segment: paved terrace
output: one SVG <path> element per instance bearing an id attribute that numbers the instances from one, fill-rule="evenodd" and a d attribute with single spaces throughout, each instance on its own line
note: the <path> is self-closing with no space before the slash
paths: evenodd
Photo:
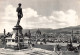
<path id="1" fill-rule="evenodd" d="M 16 50 L 8 49 L 0 48 L 0 55 L 79 55 L 79 53 L 72 52 L 66 51 L 67 52 L 61 51 L 57 51 L 59 52 L 55 51 L 57 52 L 51 51 L 50 51 L 38 48 L 26 49 L 20 50 Z"/>

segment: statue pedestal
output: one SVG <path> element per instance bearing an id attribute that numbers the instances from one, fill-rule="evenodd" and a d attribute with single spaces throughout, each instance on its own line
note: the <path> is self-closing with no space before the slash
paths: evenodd
<path id="1" fill-rule="evenodd" d="M 10 37 L 6 39 L 7 41 L 8 46 L 13 46 L 13 48 L 22 49 L 24 46 L 24 39 L 22 31 L 23 28 L 19 25 L 15 25 L 17 26 L 14 26 L 13 30 L 13 34 L 12 37 Z M 12 43 L 13 43 L 13 44 L 9 44 Z M 9 40 L 10 40 L 10 41 L 9 42 Z M 15 43 L 16 44 L 14 44 L 14 43 Z"/>
<path id="2" fill-rule="evenodd" d="M 18 25 L 14 27 L 13 30 L 14 32 L 12 33 L 16 35 L 11 37 L 15 37 L 15 42 L 16 42 L 19 49 L 23 47 L 24 42 L 23 39 L 24 41 L 22 30 L 23 28 L 19 25 Z"/>
<path id="3" fill-rule="evenodd" d="M 15 26 L 14 25 L 13 32 L 13 33 L 17 33 L 14 35 L 19 36 L 19 35 L 23 36 L 22 30 L 23 28 L 19 25 Z"/>

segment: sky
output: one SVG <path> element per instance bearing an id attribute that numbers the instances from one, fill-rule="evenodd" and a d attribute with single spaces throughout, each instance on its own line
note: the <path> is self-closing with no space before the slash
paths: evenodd
<path id="1" fill-rule="evenodd" d="M 71 26 L 75 26 L 80 25 L 80 21 L 79 23 L 80 17 L 80 0 L 0 0 L 0 33 L 3 33 L 3 31 L 5 28 L 7 32 L 9 32 L 13 31 L 12 28 L 16 25 L 18 17 L 17 16 L 16 8 L 18 7 L 18 3 L 21 3 L 22 4 L 23 18 L 21 20 L 20 24 L 23 28 L 24 29 L 42 28 L 50 28 L 55 29 L 67 27 Z"/>

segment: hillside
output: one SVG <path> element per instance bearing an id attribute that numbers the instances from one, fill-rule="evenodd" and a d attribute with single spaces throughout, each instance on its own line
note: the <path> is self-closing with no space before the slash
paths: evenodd
<path id="1" fill-rule="evenodd" d="M 39 28 L 39 30 L 43 33 L 56 33 L 54 32 L 59 33 L 67 33 L 71 34 L 72 30 L 73 30 L 74 33 L 78 31 L 80 31 L 80 26 L 71 26 L 73 27 L 68 27 L 56 29 L 46 28 Z M 23 33 L 25 33 L 29 31 L 30 30 L 33 35 L 34 32 L 35 34 L 38 29 L 23 29 Z M 1 36 L 3 34 L 1 33 L 0 33 Z"/>
<path id="2" fill-rule="evenodd" d="M 75 34 L 76 32 L 80 31 L 80 26 L 73 26 L 71 27 L 61 28 L 57 29 L 45 28 L 39 28 L 39 29 L 42 33 L 56 33 L 54 32 L 59 33 L 67 33 L 71 34 L 72 31 L 72 29 Z M 35 33 L 38 29 L 29 29 L 25 29 L 24 28 L 23 33 L 29 32 L 27 31 L 30 30 L 32 32 L 30 33 Z"/>

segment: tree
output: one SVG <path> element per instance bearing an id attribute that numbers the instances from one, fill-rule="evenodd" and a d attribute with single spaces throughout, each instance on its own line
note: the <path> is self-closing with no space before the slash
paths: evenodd
<path id="1" fill-rule="evenodd" d="M 77 38 L 75 37 L 73 37 L 73 42 L 76 43 L 77 43 Z"/>
<path id="2" fill-rule="evenodd" d="M 29 38 L 31 38 L 31 33 L 29 29 L 27 36 L 28 35 Z"/>
<path id="3" fill-rule="evenodd" d="M 13 35 L 9 32 L 8 31 L 7 36 L 11 36 Z"/>
<path id="4" fill-rule="evenodd" d="M 46 44 L 46 41 L 45 37 L 42 41 Z"/>
<path id="5" fill-rule="evenodd" d="M 25 32 L 24 36 L 28 36 L 27 32 L 26 34 Z"/>
<path id="6" fill-rule="evenodd" d="M 59 44 L 57 45 L 57 49 L 59 52 L 61 48 Z"/>
<path id="7" fill-rule="evenodd" d="M 69 51 L 73 51 L 74 49 L 74 47 L 73 47 L 71 39 L 70 40 L 70 44 L 67 44 L 67 48 Z"/>

